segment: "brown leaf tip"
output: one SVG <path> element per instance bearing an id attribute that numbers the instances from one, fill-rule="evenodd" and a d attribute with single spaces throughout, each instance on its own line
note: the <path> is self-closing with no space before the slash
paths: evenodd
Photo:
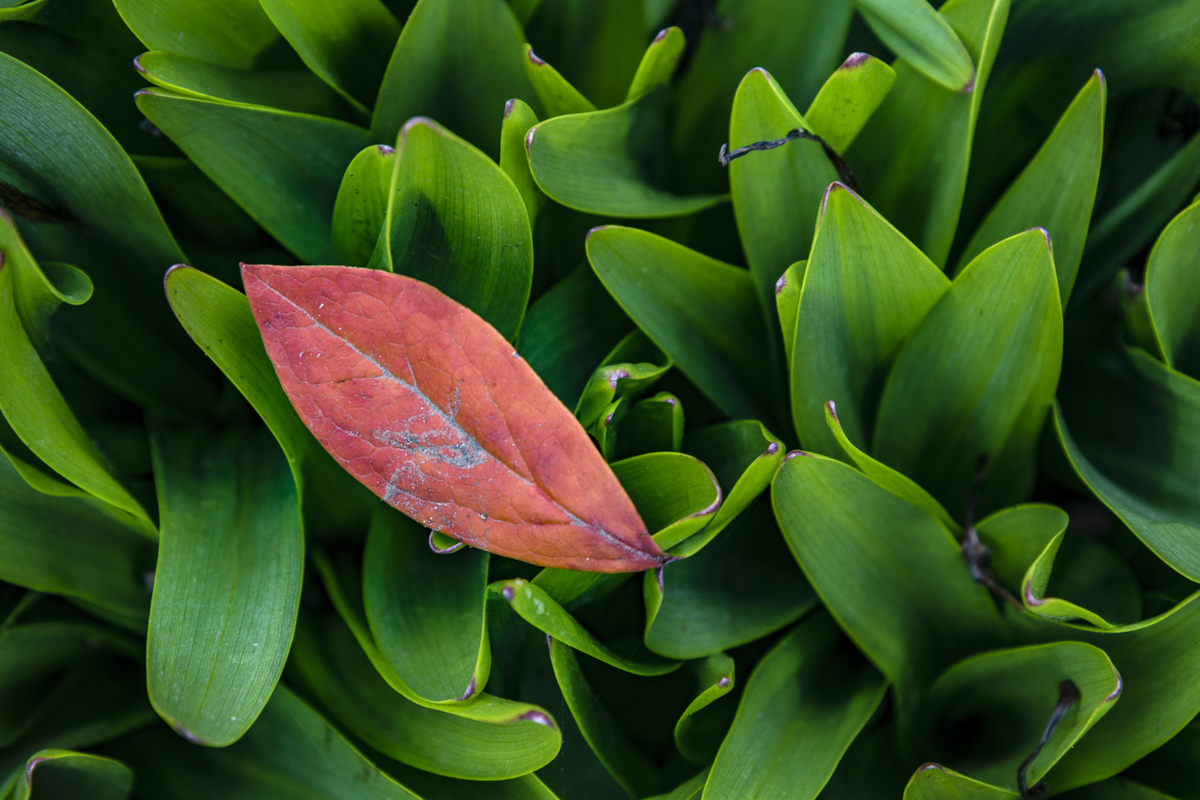
<path id="1" fill-rule="evenodd" d="M 179 264 L 175 264 L 168 268 L 164 274 L 164 288 L 172 274 L 179 270 L 189 269 L 188 265 L 180 263 Z"/>
<path id="2" fill-rule="evenodd" d="M 1113 692 L 1106 696 L 1103 702 L 1107 703 L 1116 700 L 1123 691 L 1123 680 L 1120 674 L 1114 669 L 1113 671 L 1116 678 L 1116 686 Z"/>
<path id="3" fill-rule="evenodd" d="M 789 452 L 784 456 L 783 462 L 786 462 L 798 456 L 811 457 L 811 455 L 806 452 L 802 450 L 797 449 Z"/>
<path id="4" fill-rule="evenodd" d="M 527 53 L 527 56 L 530 62 L 537 66 L 541 66 L 546 65 L 547 62 L 542 59 L 538 56 L 536 54 L 530 46 Z"/>
<path id="5" fill-rule="evenodd" d="M 669 397 L 664 398 L 664 402 L 665 402 L 673 407 L 677 406 L 678 402 L 676 398 L 671 396 L 667 396 Z"/>
<path id="6" fill-rule="evenodd" d="M 385 157 L 392 156 L 395 152 L 394 148 L 388 145 L 384 144 L 378 144 L 376 146 L 380 154 Z"/>
<path id="7" fill-rule="evenodd" d="M 727 688 L 731 682 L 729 676 L 722 676 L 717 683 L 717 686 L 721 688 Z"/>
<path id="8" fill-rule="evenodd" d="M 621 379 L 630 377 L 630 373 L 624 369 L 615 369 L 608 372 L 607 381 L 612 389 L 616 390 L 619 380 Z"/>
<path id="9" fill-rule="evenodd" d="M 666 28 L 659 31 L 655 37 L 652 43 L 657 43 L 663 40 L 669 34 L 670 28 Z"/>
<path id="10" fill-rule="evenodd" d="M 765 455 L 774 455 L 780 450 L 780 446 L 779 442 L 772 441 L 767 447 L 764 452 Z"/>
<path id="11" fill-rule="evenodd" d="M 977 75 L 973 68 L 972 70 L 972 74 L 969 80 L 960 91 L 961 93 L 966 94 L 972 93 L 976 85 Z"/>
<path id="12" fill-rule="evenodd" d="M 933 762 L 927 762 L 917 769 L 917 773 L 933 769 L 944 772 L 946 770 L 941 765 Z"/>
<path id="13" fill-rule="evenodd" d="M 534 136 L 539 126 L 535 125 L 535 126 L 530 128 L 525 137 L 525 146 L 527 151 L 531 149 L 533 142 Z"/>
<path id="14" fill-rule="evenodd" d="M 532 710 L 519 715 L 516 719 L 522 721 L 529 721 L 541 725 L 552 728 L 556 727 L 552 719 L 546 714 L 540 711 Z"/>
<path id="15" fill-rule="evenodd" d="M 869 54 L 861 52 L 855 52 L 846 59 L 837 70 L 847 70 L 857 68 L 872 58 Z"/>
<path id="16" fill-rule="evenodd" d="M 1048 250 L 1052 255 L 1053 251 L 1051 237 L 1046 229 L 1041 227 L 1035 227 L 1024 231 L 1027 233 L 1036 231 L 1041 233 L 1045 241 Z"/>
<path id="17" fill-rule="evenodd" d="M 781 294 L 784 289 L 787 285 L 787 280 L 786 273 L 785 273 L 779 277 L 775 284 L 775 294 L 777 295 Z"/>
<path id="18" fill-rule="evenodd" d="M 476 685 L 477 683 L 475 675 L 472 675 L 466 690 L 462 696 L 457 699 L 463 701 L 470 699 L 477 691 Z"/>
<path id="19" fill-rule="evenodd" d="M 140 59 L 144 54 L 138 56 L 133 59 L 133 64 L 135 68 L 139 73 L 143 74 L 147 74 L 147 70 L 144 68 L 140 62 Z"/>

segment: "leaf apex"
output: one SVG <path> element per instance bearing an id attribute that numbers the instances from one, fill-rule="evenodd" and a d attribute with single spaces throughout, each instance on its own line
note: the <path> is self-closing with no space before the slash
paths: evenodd
<path id="1" fill-rule="evenodd" d="M 534 51 L 531 46 L 527 46 L 526 54 L 529 61 L 536 66 L 543 66 L 547 64 L 547 62 L 539 57 Z"/>
<path id="2" fill-rule="evenodd" d="M 874 57 L 864 52 L 854 52 L 838 67 L 838 71 L 845 70 L 850 70 L 861 66 Z"/>

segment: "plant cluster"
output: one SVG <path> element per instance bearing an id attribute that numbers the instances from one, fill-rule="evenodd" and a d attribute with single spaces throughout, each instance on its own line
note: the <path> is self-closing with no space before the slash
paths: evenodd
<path id="1" fill-rule="evenodd" d="M 0 0 L 0 799 L 446 800 L 883 800 L 1198 800 L 1200 794 L 1200 303 L 1200 0 L 338 0 Z"/>

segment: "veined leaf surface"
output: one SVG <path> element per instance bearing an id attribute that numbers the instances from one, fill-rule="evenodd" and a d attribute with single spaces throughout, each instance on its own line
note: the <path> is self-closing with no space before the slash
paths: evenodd
<path id="1" fill-rule="evenodd" d="M 428 526 L 482 549 L 541 565 L 609 572 L 637 571 L 660 565 L 664 558 L 620 484 L 576 420 L 497 331 L 472 312 L 421 281 L 381 271 L 340 267 L 281 267 L 245 265 L 242 270 L 248 296 L 279 378 L 302 419 L 341 465 L 383 499 Z"/>

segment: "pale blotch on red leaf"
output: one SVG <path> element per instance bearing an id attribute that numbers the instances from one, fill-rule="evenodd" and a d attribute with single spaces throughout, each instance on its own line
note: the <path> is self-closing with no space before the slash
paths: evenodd
<path id="1" fill-rule="evenodd" d="M 637 571 L 660 566 L 665 559 L 625 492 L 579 423 L 497 331 L 475 314 L 421 281 L 384 271 L 334 266 L 286 267 L 243 264 L 242 275 L 250 304 L 280 381 L 304 423 L 342 466 L 381 498 L 423 524 L 481 549 L 540 565 L 603 572 Z"/>

